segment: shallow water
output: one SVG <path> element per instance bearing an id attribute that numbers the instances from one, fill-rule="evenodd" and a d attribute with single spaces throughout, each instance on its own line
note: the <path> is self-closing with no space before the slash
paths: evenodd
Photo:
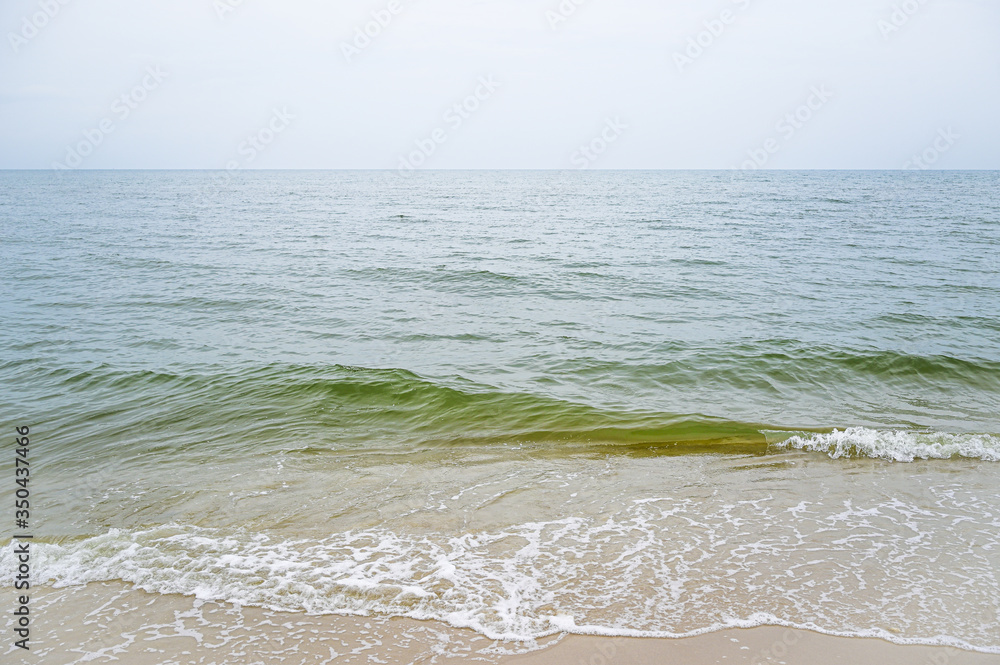
<path id="1" fill-rule="evenodd" d="M 208 172 L 4 172 L 0 174 L 0 408 L 12 424 L 31 424 L 43 580 L 54 585 L 121 579 L 153 593 L 176 593 L 292 611 L 434 618 L 493 637 L 525 639 L 560 631 L 647 635 L 690 634 L 725 626 L 767 623 L 1000 652 L 1000 496 L 1000 177 L 999 173 L 426 172 L 407 179 L 383 172 L 247 172 L 226 180 Z M 9 546 L 0 555 L 0 582 L 11 571 Z"/>

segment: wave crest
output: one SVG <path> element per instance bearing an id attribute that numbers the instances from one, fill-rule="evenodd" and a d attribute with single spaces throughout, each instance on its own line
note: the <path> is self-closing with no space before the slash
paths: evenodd
<path id="1" fill-rule="evenodd" d="M 828 433 L 797 434 L 771 445 L 779 447 L 826 453 L 833 459 L 857 457 L 866 457 L 899 462 L 912 462 L 918 459 L 947 459 L 961 457 L 993 462 L 1000 462 L 1000 437 L 989 434 L 957 434 L 937 432 L 921 432 L 897 430 L 879 430 L 862 427 L 851 427 L 844 430 L 834 430 Z"/>

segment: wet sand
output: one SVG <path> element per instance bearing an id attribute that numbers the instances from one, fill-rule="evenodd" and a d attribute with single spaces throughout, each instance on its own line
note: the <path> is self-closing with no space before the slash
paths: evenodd
<path id="1" fill-rule="evenodd" d="M 32 647 L 30 653 L 4 645 L 3 663 L 27 662 L 52 664 L 123 662 L 137 665 L 194 664 L 300 665 L 328 663 L 416 663 L 471 662 L 518 665 L 686 664 L 817 665 L 878 663 L 882 665 L 1000 665 L 1000 656 L 945 647 L 898 645 L 879 639 L 844 638 L 779 627 L 732 629 L 681 639 L 650 639 L 555 635 L 532 645 L 495 641 L 473 632 L 430 621 L 285 613 L 197 600 L 186 596 L 149 594 L 119 583 L 100 583 L 66 589 L 36 588 L 32 596 Z M 10 615 L 5 613 L 5 635 L 10 635 Z"/>
<path id="2" fill-rule="evenodd" d="M 735 664 L 761 665 L 772 663 L 779 665 L 847 665 L 994 665 L 1000 662 L 1000 655 L 976 653 L 950 648 L 892 644 L 883 640 L 827 636 L 813 632 L 773 627 L 727 630 L 695 637 L 674 640 L 654 639 L 622 639 L 581 636 L 570 636 L 548 649 L 523 656 L 504 659 L 511 665 L 533 665 L 542 663 L 604 665 L 614 663 L 637 665 L 662 665 L 675 663 L 679 665 Z"/>

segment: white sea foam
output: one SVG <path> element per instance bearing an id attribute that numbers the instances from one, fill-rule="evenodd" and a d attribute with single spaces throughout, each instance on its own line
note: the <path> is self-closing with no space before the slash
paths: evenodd
<path id="1" fill-rule="evenodd" d="M 827 433 L 797 434 L 771 445 L 779 447 L 826 453 L 832 458 L 853 457 L 866 457 L 903 462 L 911 462 L 917 459 L 946 459 L 961 457 L 993 462 L 1000 461 L 1000 437 L 989 434 L 958 434 L 896 430 L 880 430 L 861 427 L 852 427 Z M 781 434 L 777 432 L 765 432 L 770 435 Z"/>
<path id="2" fill-rule="evenodd" d="M 996 576 L 1000 546 L 1000 511 L 995 501 L 964 489 L 929 490 L 919 504 L 899 499 L 829 501 L 775 496 L 758 499 L 660 497 L 637 500 L 613 516 L 573 517 L 472 533 L 398 533 L 380 528 L 334 534 L 318 539 L 284 539 L 273 535 L 172 525 L 137 531 L 114 530 L 75 543 L 33 545 L 34 582 L 60 587 L 120 579 L 146 591 L 295 612 L 390 616 L 437 620 L 497 639 L 528 641 L 560 632 L 615 636 L 682 637 L 733 627 L 771 625 L 801 628 L 837 635 L 874 636 L 900 643 L 948 645 L 1000 654 L 995 632 L 1000 584 Z M 13 583 L 13 547 L 0 549 L 0 585 Z M 948 569 L 930 577 L 927 566 L 945 547 L 949 553 Z"/>

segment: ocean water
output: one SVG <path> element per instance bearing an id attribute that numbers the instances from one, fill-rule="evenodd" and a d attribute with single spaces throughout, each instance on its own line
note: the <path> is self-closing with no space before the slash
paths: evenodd
<path id="1" fill-rule="evenodd" d="M 118 580 L 153 594 L 176 594 L 298 613 L 403 616 L 470 628 L 490 638 L 529 641 L 558 632 L 679 637 L 731 626 L 772 625 L 1000 652 L 1000 172 L 419 172 L 405 179 L 391 172 L 0 172 L 0 411 L 7 426 L 31 425 L 38 581 L 59 587 Z M 12 547 L 0 549 L 0 584 L 13 580 Z"/>

